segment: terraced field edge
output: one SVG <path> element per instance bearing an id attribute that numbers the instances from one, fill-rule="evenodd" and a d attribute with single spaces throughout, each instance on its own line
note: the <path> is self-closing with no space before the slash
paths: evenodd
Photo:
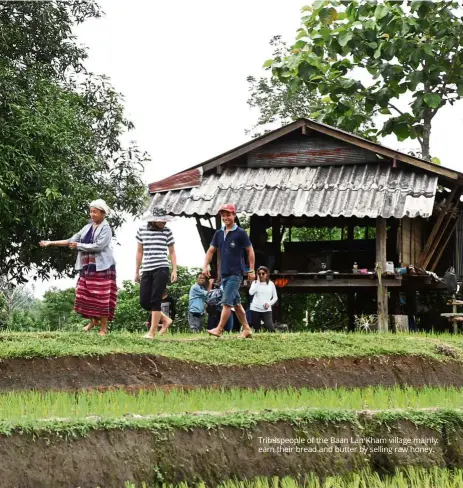
<path id="1" fill-rule="evenodd" d="M 35 487 L 40 486 L 91 486 L 120 487 L 122 481 L 155 483 L 161 481 L 171 483 L 203 481 L 214 486 L 227 479 L 250 479 L 257 476 L 296 476 L 300 473 L 311 472 L 323 477 L 366 469 L 392 473 L 395 468 L 413 465 L 426 467 L 463 468 L 463 412 L 459 410 L 444 410 L 344 411 L 302 409 L 295 411 L 278 411 L 254 413 L 244 412 L 225 415 L 186 415 L 106 419 L 90 418 L 74 421 L 56 419 L 21 423 L 1 422 L 0 455 L 2 459 L 2 481 L 5 486 Z"/>
<path id="2" fill-rule="evenodd" d="M 53 358 L 15 359 L 0 360 L 0 392 L 27 390 L 57 390 L 102 389 L 114 387 L 125 387 L 129 389 L 163 387 L 167 388 L 182 387 L 270 388 L 277 389 L 291 387 L 321 388 L 381 386 L 463 386 L 463 362 L 452 359 L 441 361 L 429 357 L 414 355 L 383 355 L 364 357 L 340 357 L 320 359 L 308 358 L 284 360 L 270 364 L 252 365 L 232 364 L 224 366 L 187 361 L 155 355 L 112 354 L 92 357 L 76 357 L 70 356 Z"/>

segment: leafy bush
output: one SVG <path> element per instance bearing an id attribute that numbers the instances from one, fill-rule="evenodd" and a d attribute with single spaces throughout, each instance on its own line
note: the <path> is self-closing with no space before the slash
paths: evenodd
<path id="1" fill-rule="evenodd" d="M 119 289 L 117 307 L 114 321 L 110 325 L 111 330 L 127 330 L 131 332 L 146 330 L 145 324 L 147 317 L 147 312 L 140 307 L 139 296 L 140 285 L 129 281 L 124 281 L 122 289 Z"/>

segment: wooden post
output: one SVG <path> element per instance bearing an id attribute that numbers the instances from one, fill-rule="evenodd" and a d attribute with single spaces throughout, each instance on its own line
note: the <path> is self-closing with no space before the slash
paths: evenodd
<path id="1" fill-rule="evenodd" d="M 452 296 L 452 313 L 454 314 L 452 322 L 453 326 L 453 330 L 454 334 L 457 334 L 458 332 L 458 322 L 455 320 L 457 311 L 457 306 L 455 303 L 456 299 L 456 295 L 454 293 Z"/>
<path id="2" fill-rule="evenodd" d="M 348 331 L 351 332 L 355 332 L 355 314 L 354 307 L 355 299 L 354 292 L 350 291 L 348 293 L 347 305 L 348 307 Z"/>
<path id="3" fill-rule="evenodd" d="M 354 239 L 354 225 L 353 223 L 349 223 L 348 228 L 348 237 L 347 237 L 350 242 L 352 242 Z"/>
<path id="4" fill-rule="evenodd" d="M 281 242 L 280 221 L 280 217 L 272 217 L 272 244 L 273 250 L 275 257 L 275 269 L 281 271 L 281 266 L 282 262 L 281 257 Z"/>
<path id="5" fill-rule="evenodd" d="M 217 278 L 216 276 L 216 278 L 219 283 L 221 280 L 221 256 L 220 249 L 217 249 L 216 254 Z M 219 214 L 216 217 L 216 226 L 217 230 L 221 228 L 222 224 L 221 218 Z"/>
<path id="6" fill-rule="evenodd" d="M 376 220 L 376 266 L 378 281 L 377 297 L 378 317 L 378 332 L 388 332 L 388 292 L 387 287 L 382 285 L 382 273 L 384 273 L 386 268 L 386 220 L 379 216 Z"/>
<path id="7" fill-rule="evenodd" d="M 249 235 L 251 242 L 254 246 L 257 242 L 259 233 L 262 231 L 261 230 L 259 226 L 259 217 L 255 215 L 250 216 L 250 228 Z"/>

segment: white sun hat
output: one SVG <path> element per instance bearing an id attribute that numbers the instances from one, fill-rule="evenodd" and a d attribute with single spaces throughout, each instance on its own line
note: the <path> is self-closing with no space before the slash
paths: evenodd
<path id="1" fill-rule="evenodd" d="M 93 201 L 92 201 L 89 206 L 90 207 L 96 208 L 105 212 L 106 216 L 107 215 L 112 211 L 103 199 L 98 199 Z"/>
<path id="2" fill-rule="evenodd" d="M 148 222 L 171 222 L 176 220 L 174 216 L 168 215 L 165 209 L 160 207 L 156 207 L 148 209 L 142 216 L 141 220 Z"/>

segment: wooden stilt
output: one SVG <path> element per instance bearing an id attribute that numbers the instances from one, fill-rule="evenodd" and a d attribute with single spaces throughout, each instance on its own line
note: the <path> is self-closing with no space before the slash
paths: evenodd
<path id="1" fill-rule="evenodd" d="M 350 332 L 354 332 L 355 330 L 355 322 L 354 303 L 355 297 L 353 292 L 349 292 L 348 295 L 348 331 Z"/>
<path id="2" fill-rule="evenodd" d="M 378 332 L 387 332 L 389 327 L 388 326 L 388 292 L 387 287 L 382 284 L 382 275 L 386 268 L 386 219 L 379 217 L 376 220 L 376 268 L 378 276 L 377 304 L 378 310 L 377 314 L 378 316 Z"/>
<path id="3" fill-rule="evenodd" d="M 221 280 L 221 256 L 220 249 L 217 249 L 216 256 L 217 275 L 216 279 L 219 283 Z M 220 215 L 216 215 L 216 229 L 220 229 L 222 225 L 222 223 Z"/>
<path id="4" fill-rule="evenodd" d="M 281 270 L 282 261 L 281 258 L 281 238 L 280 221 L 280 217 L 272 217 L 272 244 L 273 252 L 275 256 L 275 269 Z"/>

